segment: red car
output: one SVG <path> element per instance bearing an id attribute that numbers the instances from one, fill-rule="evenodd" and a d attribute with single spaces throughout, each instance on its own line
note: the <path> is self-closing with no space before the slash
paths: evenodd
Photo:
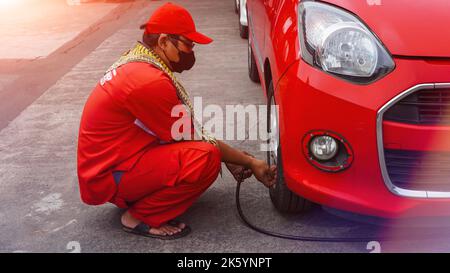
<path id="1" fill-rule="evenodd" d="M 249 35 L 249 76 L 254 81 L 260 81 L 271 109 L 268 118 L 271 135 L 268 160 L 278 164 L 279 175 L 276 187 L 270 191 L 272 202 L 279 211 L 296 212 L 305 210 L 314 203 L 354 213 L 387 218 L 450 216 L 450 0 L 335 0 L 313 1 L 283 0 L 247 0 Z"/>

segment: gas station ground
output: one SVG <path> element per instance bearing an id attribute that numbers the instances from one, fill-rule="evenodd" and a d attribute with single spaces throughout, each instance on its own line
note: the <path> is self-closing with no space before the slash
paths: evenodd
<path id="1" fill-rule="evenodd" d="M 70 252 L 74 246 L 82 252 L 370 252 L 369 242 L 353 243 L 318 243 L 294 241 L 270 237 L 257 233 L 243 225 L 237 214 L 234 197 L 235 182 L 225 168 L 223 174 L 203 196 L 180 218 L 190 225 L 194 231 L 189 236 L 173 241 L 164 241 L 131 235 L 121 230 L 120 216 L 123 211 L 110 204 L 95 207 L 85 205 L 80 201 L 76 169 L 76 150 L 79 121 L 83 106 L 90 92 L 108 67 L 142 36 L 138 26 L 146 20 L 151 12 L 164 1 L 135 1 L 119 3 L 99 2 L 70 6 L 63 1 L 29 1 L 28 10 L 35 10 L 33 17 L 20 13 L 22 17 L 8 16 L 4 9 L 0 15 L 0 33 L 4 39 L 0 46 L 0 204 L 0 252 Z M 197 64 L 193 70 L 182 74 L 181 79 L 193 97 L 202 96 L 204 105 L 266 104 L 260 85 L 251 82 L 247 75 L 247 41 L 240 38 L 232 0 L 185 0 L 172 2 L 181 4 L 191 11 L 196 21 L 198 29 L 214 38 L 212 45 L 196 47 Z M 417 252 L 421 251 L 446 252 L 450 251 L 450 243 L 441 237 L 450 237 L 447 228 L 429 228 L 373 225 L 341 218 L 331 214 L 319 207 L 304 215 L 281 215 L 272 206 L 267 189 L 252 178 L 242 186 L 242 209 L 255 224 L 270 230 L 297 235 L 353 237 L 378 235 L 389 236 L 411 234 L 411 240 L 381 242 L 381 252 L 406 251 Z M 229 141 L 229 143 L 263 158 L 265 154 L 259 151 L 260 141 Z M 417 234 L 440 234 L 420 239 Z"/>

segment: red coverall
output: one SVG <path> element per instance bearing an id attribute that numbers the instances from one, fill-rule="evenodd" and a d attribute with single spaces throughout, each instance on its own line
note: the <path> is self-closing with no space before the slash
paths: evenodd
<path id="1" fill-rule="evenodd" d="M 86 204 L 97 205 L 111 202 L 122 208 L 128 208 L 132 216 L 154 228 L 184 213 L 193 203 L 217 178 L 221 164 L 221 155 L 217 147 L 206 142 L 192 141 L 174 142 L 171 133 L 172 124 L 180 117 L 171 117 L 172 107 L 181 104 L 171 80 L 163 72 L 148 63 L 127 63 L 105 76 L 92 92 L 86 103 L 81 119 L 78 143 L 78 173 L 81 197 Z M 115 171 L 125 171 L 117 186 L 112 174 Z M 137 120 L 146 127 L 136 125 Z"/>

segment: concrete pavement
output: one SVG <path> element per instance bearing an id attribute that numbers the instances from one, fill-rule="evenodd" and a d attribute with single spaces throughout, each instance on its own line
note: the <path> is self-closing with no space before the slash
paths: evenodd
<path id="1" fill-rule="evenodd" d="M 368 252 L 366 243 L 314 243 L 291 241 L 269 237 L 250 230 L 241 223 L 236 212 L 234 198 L 235 183 L 226 171 L 181 219 L 191 225 L 193 232 L 187 237 L 173 241 L 163 241 L 134 236 L 121 231 L 119 219 L 122 211 L 111 204 L 95 207 L 83 205 L 80 200 L 76 172 L 76 148 L 78 128 L 81 112 L 88 95 L 104 72 L 120 55 L 140 38 L 141 32 L 138 27 L 162 1 L 156 1 L 140 11 L 71 69 L 37 99 L 0 131 L 0 237 L 0 252 L 69 252 L 74 249 L 83 252 Z M 228 104 L 265 104 L 260 86 L 251 82 L 247 76 L 247 52 L 246 41 L 239 38 L 237 20 L 232 1 L 214 0 L 176 1 L 189 9 L 196 20 L 198 29 L 214 38 L 214 43 L 209 46 L 196 46 L 197 64 L 193 70 L 183 74 L 181 78 L 192 96 L 202 96 L 204 104 L 212 103 L 224 106 Z M 286 233 L 328 236 L 361 236 L 379 234 L 404 233 L 404 229 L 380 227 L 357 223 L 335 217 L 318 208 L 303 216 L 282 216 L 275 211 L 270 202 L 268 191 L 252 178 L 243 186 L 242 199 L 243 209 L 251 220 L 268 229 Z M 382 243 L 382 251 L 450 251 L 450 244 L 440 239 Z M 232 144 L 263 157 L 263 153 L 259 152 L 259 142 L 245 141 L 233 141 Z"/>
<path id="2" fill-rule="evenodd" d="M 23 22 L 19 21 L 15 28 L 25 28 L 9 38 L 5 44 L 11 45 L 1 52 L 9 53 L 13 56 L 19 54 L 23 49 L 29 55 L 35 55 L 40 52 L 47 50 L 47 45 L 54 43 L 51 48 L 59 47 L 47 56 L 41 58 L 27 59 L 23 56 L 19 59 L 0 59 L 0 129 L 2 129 L 31 103 L 42 94 L 93 50 L 99 46 L 105 39 L 113 34 L 132 18 L 134 18 L 135 14 L 146 6 L 148 1 L 125 2 L 119 5 L 112 3 L 107 4 L 103 3 L 98 4 L 92 3 L 81 5 L 75 10 L 70 7 L 61 6 L 62 0 L 45 0 L 41 1 L 29 0 L 22 0 L 18 3 L 36 3 L 29 8 L 35 8 L 39 11 L 45 10 L 52 13 L 49 17 L 54 26 L 46 31 L 52 35 L 40 35 L 41 31 L 37 29 L 28 30 L 28 25 L 50 26 L 42 16 L 36 16 Z M 66 28 L 57 26 L 56 22 L 66 26 L 74 33 L 78 33 L 75 37 L 67 36 Z M 11 13 L 1 19 L 10 18 L 15 22 L 14 15 L 17 11 L 11 10 Z M 27 42 L 20 46 L 11 46 L 17 41 Z M 3 27 L 1 31 L 15 33 Z M 103 12 L 92 13 L 90 9 Z M 23 7 L 18 4 L 10 7 Z M 96 21 L 89 25 L 85 24 L 92 21 Z M 55 3 L 56 7 L 52 7 L 51 3 Z M 35 5 L 41 3 L 43 7 Z M 65 18 L 69 15 L 73 16 L 69 18 Z M 32 10 L 25 13 L 32 13 Z"/>
<path id="3" fill-rule="evenodd" d="M 66 0 L 18 0 L 13 4 L 0 7 L 0 35 L 4 41 L 0 45 L 0 59 L 30 59 L 45 58 L 54 51 L 77 36 L 82 31 L 90 26 L 118 6 L 117 4 L 103 3 L 94 3 L 87 5 L 68 5 Z"/>

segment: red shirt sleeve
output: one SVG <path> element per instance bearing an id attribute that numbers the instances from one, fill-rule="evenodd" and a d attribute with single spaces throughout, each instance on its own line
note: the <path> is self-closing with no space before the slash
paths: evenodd
<path id="1" fill-rule="evenodd" d="M 140 121 L 161 140 L 167 142 L 175 141 L 172 135 L 172 127 L 176 121 L 178 126 L 178 124 L 190 124 L 190 128 L 189 132 L 192 136 L 192 126 L 190 116 L 185 109 L 178 97 L 174 86 L 170 80 L 166 78 L 162 78 L 150 82 L 143 85 L 134 90 L 129 94 L 125 103 L 127 109 Z M 184 110 L 175 112 L 180 116 L 172 116 L 172 108 L 177 107 L 176 109 L 182 109 Z M 180 118 L 184 119 L 182 122 Z M 181 127 L 183 131 L 185 129 Z"/>

